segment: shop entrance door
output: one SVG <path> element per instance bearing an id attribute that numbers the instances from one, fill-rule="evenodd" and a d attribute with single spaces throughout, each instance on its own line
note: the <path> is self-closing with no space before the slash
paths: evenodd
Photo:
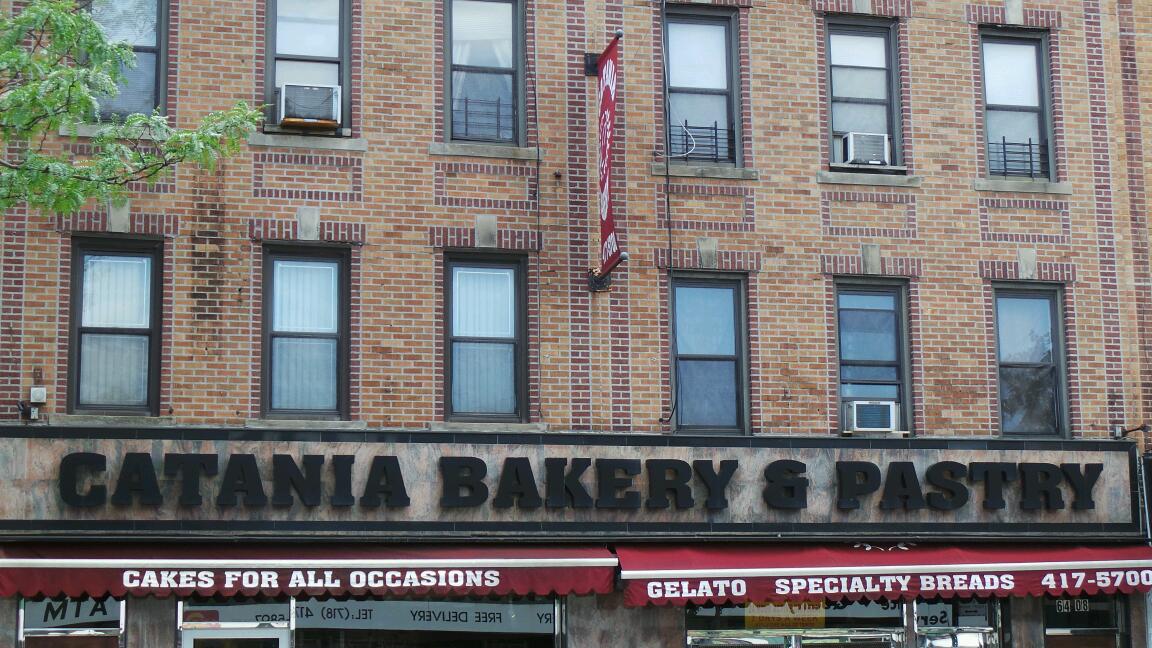
<path id="1" fill-rule="evenodd" d="M 281 629 L 206 629 L 186 630 L 182 632 L 181 648 L 290 648 L 290 630 L 283 628 Z"/>

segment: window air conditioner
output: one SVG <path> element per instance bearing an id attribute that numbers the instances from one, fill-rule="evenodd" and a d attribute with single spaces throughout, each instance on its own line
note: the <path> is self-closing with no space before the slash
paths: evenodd
<path id="1" fill-rule="evenodd" d="M 317 85 L 285 84 L 279 87 L 279 125 L 294 128 L 331 129 L 339 127 L 341 120 L 341 86 Z"/>
<path id="2" fill-rule="evenodd" d="M 886 134 L 850 132 L 845 135 L 843 140 L 845 149 L 844 159 L 847 164 L 860 164 L 881 166 L 890 164 L 889 145 L 889 140 Z"/>
<path id="3" fill-rule="evenodd" d="M 899 433 L 899 411 L 898 404 L 894 401 L 851 401 L 848 405 L 849 420 L 846 429 L 852 432 L 876 432 Z"/>

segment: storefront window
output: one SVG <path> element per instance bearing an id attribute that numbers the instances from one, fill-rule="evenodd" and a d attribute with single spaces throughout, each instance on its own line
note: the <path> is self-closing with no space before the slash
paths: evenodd
<path id="1" fill-rule="evenodd" d="M 1124 628 L 1121 623 L 1119 598 L 1109 596 L 1085 596 L 1079 597 L 1044 598 L 1045 648 L 1117 648 L 1124 645 Z"/>
<path id="2" fill-rule="evenodd" d="M 917 638 L 917 648 L 998 648 L 1000 644 L 997 629 L 1000 625 L 997 618 L 998 608 L 994 603 L 986 600 L 951 600 L 917 601 L 915 607 Z"/>
<path id="3" fill-rule="evenodd" d="M 91 598 L 27 600 L 22 604 L 20 634 L 24 648 L 120 648 L 122 635 L 123 602 L 110 598 L 95 599 Z"/>

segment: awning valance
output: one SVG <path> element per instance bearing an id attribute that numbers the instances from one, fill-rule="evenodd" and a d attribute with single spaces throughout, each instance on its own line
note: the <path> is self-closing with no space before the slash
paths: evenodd
<path id="1" fill-rule="evenodd" d="M 408 545 L 200 545 L 124 544 L 109 545 L 91 544 L 12 544 L 0 546 L 0 596 L 116 596 L 263 595 L 324 596 L 462 596 L 605 593 L 612 591 L 617 560 L 606 548 L 553 546 L 465 546 L 451 547 Z"/>
<path id="2" fill-rule="evenodd" d="M 961 545 L 874 544 L 859 543 L 840 545 L 712 545 L 704 547 L 647 545 L 617 547 L 627 605 L 655 604 L 776 602 L 806 600 L 904 600 L 916 597 L 1066 595 L 1145 591 L 1152 589 L 1152 548 L 1142 545 L 1125 546 Z"/>

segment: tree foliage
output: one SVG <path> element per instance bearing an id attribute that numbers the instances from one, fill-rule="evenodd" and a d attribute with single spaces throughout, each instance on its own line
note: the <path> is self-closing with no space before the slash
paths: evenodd
<path id="1" fill-rule="evenodd" d="M 89 12 L 71 0 L 33 0 L 10 16 L 0 16 L 0 211 L 23 202 L 38 210 L 68 213 L 80 209 L 89 199 L 112 200 L 123 198 L 131 182 L 151 181 L 186 160 L 211 170 L 221 157 L 233 154 L 257 124 L 262 114 L 240 102 L 229 110 L 207 114 L 196 129 L 176 129 L 160 114 L 135 114 L 100 122 L 95 136 L 85 140 L 84 156 L 56 144 L 61 133 L 75 137 L 81 125 L 96 123 L 101 98 L 114 96 L 125 69 L 136 62 L 130 44 L 110 42 Z"/>

